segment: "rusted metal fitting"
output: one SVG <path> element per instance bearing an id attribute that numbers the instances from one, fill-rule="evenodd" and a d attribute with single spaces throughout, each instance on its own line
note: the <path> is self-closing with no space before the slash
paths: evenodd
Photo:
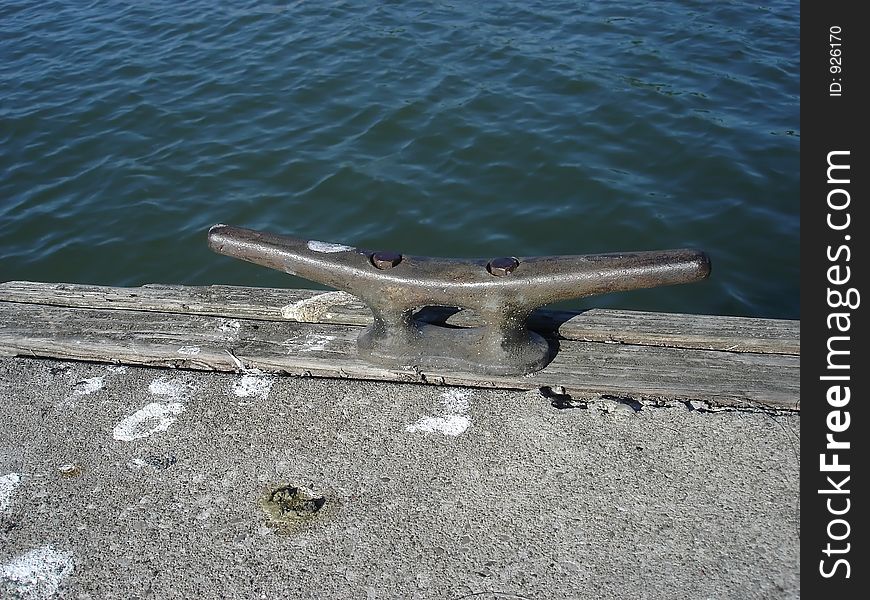
<path id="1" fill-rule="evenodd" d="M 711 263 L 703 252 L 689 249 L 565 256 L 483 259 L 455 259 L 408 256 L 390 252 L 374 252 L 343 245 L 302 239 L 219 224 L 209 229 L 208 246 L 215 252 L 248 261 L 349 292 L 363 300 L 373 312 L 373 323 L 358 336 L 358 351 L 365 360 L 390 368 L 419 368 L 466 371 L 496 375 L 527 374 L 544 368 L 554 355 L 547 341 L 525 325 L 533 309 L 553 302 L 613 292 L 692 282 L 708 277 Z M 483 325 L 470 328 L 447 327 L 413 318 L 416 310 L 428 306 L 462 307 L 476 311 Z"/>

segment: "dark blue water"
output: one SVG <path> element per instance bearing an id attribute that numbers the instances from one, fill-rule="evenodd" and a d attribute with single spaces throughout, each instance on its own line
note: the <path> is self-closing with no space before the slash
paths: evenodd
<path id="1" fill-rule="evenodd" d="M 208 225 L 221 222 L 355 245 L 445 256 L 564 254 L 690 247 L 704 248 L 713 258 L 713 276 L 704 283 L 593 298 L 576 305 L 798 318 L 799 169 L 799 4 L 795 2 L 625 2 L 498 1 L 478 3 L 340 1 L 250 2 L 98 2 L 6 0 L 0 5 L 0 278 L 124 285 L 163 283 L 304 286 L 306 282 L 210 253 L 204 241 Z"/>

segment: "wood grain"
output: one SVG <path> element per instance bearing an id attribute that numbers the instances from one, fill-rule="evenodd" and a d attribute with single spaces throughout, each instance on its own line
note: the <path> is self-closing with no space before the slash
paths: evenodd
<path id="1" fill-rule="evenodd" d="M 271 373 L 520 389 L 562 386 L 574 397 L 591 398 L 608 395 L 650 400 L 701 400 L 720 406 L 799 410 L 799 357 L 782 354 L 728 352 L 647 345 L 561 340 L 558 355 L 543 371 L 529 376 L 497 377 L 454 372 L 422 372 L 413 368 L 394 370 L 373 366 L 358 359 L 355 346 L 359 325 L 307 323 L 176 312 L 58 306 L 33 302 L 13 302 L 0 300 L 0 350 L 2 354 L 206 370 L 233 371 L 256 368 Z M 221 289 L 196 287 L 186 303 L 180 289 L 175 301 L 186 306 L 203 306 L 203 294 L 220 294 Z M 102 295 L 104 303 L 125 295 L 130 292 L 106 290 Z M 237 299 L 248 297 L 236 289 Z"/>
<path id="2" fill-rule="evenodd" d="M 364 326 L 371 322 L 371 314 L 361 301 L 345 293 L 309 290 L 220 286 L 196 287 L 153 285 L 136 288 L 122 288 L 75 284 L 20 282 L 0 283 L 0 301 L 110 310 L 129 310 L 235 318 Z M 693 348 L 741 353 L 800 354 L 800 321 L 707 315 L 697 315 L 593 309 L 582 312 L 538 310 L 530 320 L 530 327 L 547 335 L 555 335 L 565 340 L 618 343 L 679 348 Z M 457 326 L 474 326 L 475 320 L 466 310 L 451 314 L 451 311 L 433 311 L 436 318 L 448 315 L 446 323 Z"/>

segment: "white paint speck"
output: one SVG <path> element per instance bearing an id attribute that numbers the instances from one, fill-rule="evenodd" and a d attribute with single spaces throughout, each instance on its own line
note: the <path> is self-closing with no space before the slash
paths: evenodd
<path id="1" fill-rule="evenodd" d="M 241 326 L 241 324 L 238 320 L 232 319 L 219 319 L 217 327 L 218 331 L 224 334 L 225 340 L 234 341 L 238 339 Z"/>
<path id="2" fill-rule="evenodd" d="M 359 299 L 346 292 L 340 291 L 333 291 L 313 296 L 282 307 L 281 314 L 283 318 L 300 322 L 318 322 L 322 319 L 330 319 L 329 310 L 337 305 L 348 306 L 360 303 Z"/>
<path id="3" fill-rule="evenodd" d="M 244 374 L 240 379 L 233 384 L 232 390 L 235 395 L 239 397 L 258 397 L 265 400 L 268 396 L 273 384 L 273 378 L 255 374 Z"/>
<path id="4" fill-rule="evenodd" d="M 0 567 L 0 577 L 10 583 L 12 588 L 19 598 L 30 600 L 38 600 L 50 598 L 56 594 L 63 580 L 71 574 L 73 570 L 72 553 L 57 551 L 50 546 L 46 545 L 16 557 Z"/>
<path id="5" fill-rule="evenodd" d="M 196 520 L 201 521 L 208 520 L 212 518 L 214 512 L 213 508 L 209 507 L 201 511 L 195 518 Z"/>
<path id="6" fill-rule="evenodd" d="M 457 436 L 465 432 L 471 425 L 471 419 L 468 413 L 470 407 L 469 398 L 470 392 L 456 389 L 449 389 L 441 394 L 440 400 L 443 407 L 443 415 L 425 417 L 416 423 L 406 426 L 406 431 L 410 432 L 439 433 L 450 436 Z"/>
<path id="7" fill-rule="evenodd" d="M 321 253 L 335 253 L 355 250 L 353 247 L 340 244 L 311 240 L 307 245 L 310 250 Z"/>
<path id="8" fill-rule="evenodd" d="M 336 339 L 336 336 L 321 334 L 308 333 L 304 341 L 304 346 L 299 350 L 302 352 L 308 352 L 325 350 L 327 345 L 332 341 Z"/>
<path id="9" fill-rule="evenodd" d="M 108 366 L 107 371 L 114 374 L 122 374 L 127 372 L 128 368 L 127 366 Z"/>
<path id="10" fill-rule="evenodd" d="M 180 402 L 190 390 L 191 386 L 178 379 L 161 376 L 154 379 L 149 385 L 149 393 L 169 401 L 165 403 L 155 402 L 147 404 L 139 410 L 121 420 L 113 429 L 113 439 L 124 441 L 130 441 L 147 437 L 154 433 L 167 430 L 176 420 L 176 416 L 184 412 L 185 408 Z"/>
<path id="11" fill-rule="evenodd" d="M 127 467 L 132 470 L 139 470 L 143 468 L 148 466 L 148 463 L 144 460 L 140 458 L 135 458 L 127 463 Z"/>
<path id="12" fill-rule="evenodd" d="M 469 409 L 469 401 L 468 403 L 469 392 L 457 389 L 451 389 L 442 393 L 441 401 L 445 409 L 445 413 L 450 414 L 465 414 Z"/>
<path id="13" fill-rule="evenodd" d="M 103 377 L 93 377 L 76 382 L 73 387 L 73 395 L 89 395 L 103 388 L 104 382 Z"/>
<path id="14" fill-rule="evenodd" d="M 154 433 L 167 430 L 175 421 L 175 416 L 183 413 L 185 409 L 183 405 L 177 402 L 164 404 L 154 402 L 146 405 L 141 409 L 126 417 L 119 422 L 112 431 L 114 439 L 122 441 L 132 441 L 136 439 L 146 438 Z"/>
<path id="15" fill-rule="evenodd" d="M 406 427 L 406 431 L 410 432 L 439 433 L 450 436 L 457 436 L 465 432 L 471 424 L 470 418 L 463 415 L 447 415 L 442 417 L 426 417 L 415 423 Z"/>
<path id="16" fill-rule="evenodd" d="M 9 505 L 12 497 L 16 489 L 19 485 L 21 481 L 21 476 L 17 473 L 10 473 L 0 477 L 0 511 L 5 510 Z"/>
<path id="17" fill-rule="evenodd" d="M 188 386 L 178 379 L 161 376 L 154 379 L 149 385 L 149 392 L 154 395 L 167 397 L 174 399 L 181 398 L 188 389 Z"/>
<path id="18" fill-rule="evenodd" d="M 195 355 L 200 354 L 201 348 L 197 346 L 181 346 L 176 352 L 183 355 Z"/>

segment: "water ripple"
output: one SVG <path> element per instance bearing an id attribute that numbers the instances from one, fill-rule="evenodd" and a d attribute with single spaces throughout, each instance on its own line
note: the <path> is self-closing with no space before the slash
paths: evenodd
<path id="1" fill-rule="evenodd" d="M 302 285 L 306 283 L 209 254 L 202 239 L 209 224 L 219 221 L 368 246 L 439 255 L 556 254 L 694 246 L 706 248 L 717 263 L 713 279 L 704 285 L 640 292 L 589 301 L 598 306 L 787 317 L 798 317 L 799 18 L 796 3 L 777 0 L 762 6 L 675 0 L 652 3 L 543 1 L 448 4 L 249 0 L 222 6 L 200 0 L 185 3 L 108 1 L 89 4 L 16 0 L 0 4 L 0 198 L 0 280 L 19 278 L 125 285 L 158 281 L 195 284 Z"/>

